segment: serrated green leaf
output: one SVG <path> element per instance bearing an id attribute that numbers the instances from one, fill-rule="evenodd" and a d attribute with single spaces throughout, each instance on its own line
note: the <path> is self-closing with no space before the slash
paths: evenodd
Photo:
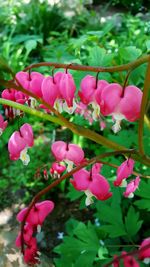
<path id="1" fill-rule="evenodd" d="M 96 233 L 94 226 L 89 222 L 87 227 L 84 223 L 80 222 L 77 226 L 74 231 L 74 236 L 75 234 L 78 238 L 79 239 L 83 241 L 91 247 L 91 250 L 97 251 L 97 250 L 99 246 L 99 240 Z M 92 247 L 91 245 L 92 243 Z"/>
<path id="2" fill-rule="evenodd" d="M 119 53 L 122 59 L 129 62 L 130 61 L 132 61 L 138 58 L 142 53 L 142 51 L 134 46 L 127 46 L 129 47 L 121 48 L 119 49 Z"/>
<path id="3" fill-rule="evenodd" d="M 140 229 L 143 222 L 142 220 L 139 220 L 139 212 L 136 212 L 134 208 L 131 206 L 128 211 L 127 216 L 125 218 L 125 224 L 126 230 L 128 234 L 128 235 L 132 237 L 132 236 L 136 235 L 139 230 Z"/>
<path id="4" fill-rule="evenodd" d="M 88 60 L 88 64 L 94 66 L 108 66 L 111 62 L 113 58 L 113 54 L 107 54 L 105 49 L 103 48 L 101 48 L 97 46 L 90 48 L 89 53 L 90 51 L 90 54 Z"/>
<path id="5" fill-rule="evenodd" d="M 99 218 L 100 222 L 102 221 L 107 224 L 105 224 L 101 226 L 101 229 L 105 231 L 109 234 L 110 237 L 116 237 L 124 235 L 126 235 L 125 227 L 123 221 L 122 217 L 122 213 L 120 205 L 116 202 L 117 203 L 113 202 L 111 204 L 97 203 L 97 207 L 98 211 L 96 214 L 96 217 Z"/>
<path id="6" fill-rule="evenodd" d="M 148 199 L 150 199 L 150 179 L 146 180 L 148 181 L 141 180 L 140 185 L 138 190 L 136 190 L 135 195 Z"/>
<path id="7" fill-rule="evenodd" d="M 143 200 L 138 200 L 134 202 L 134 206 L 135 205 L 140 209 L 147 209 L 145 210 L 150 211 L 150 199 L 141 199 Z"/>

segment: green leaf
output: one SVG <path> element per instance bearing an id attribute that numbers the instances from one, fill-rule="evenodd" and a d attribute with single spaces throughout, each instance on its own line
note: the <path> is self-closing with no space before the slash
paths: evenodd
<path id="1" fill-rule="evenodd" d="M 133 236 L 136 235 L 139 230 L 140 229 L 143 222 L 142 220 L 139 220 L 140 214 L 139 216 L 139 212 L 136 212 L 134 208 L 131 206 L 128 211 L 127 216 L 125 218 L 125 224 L 126 230 L 129 236 Z"/>
<path id="2" fill-rule="evenodd" d="M 110 204 L 106 204 L 98 202 L 96 206 L 98 211 L 96 214 L 96 217 L 100 219 L 99 220 L 104 222 L 104 225 L 101 226 L 101 229 L 105 231 L 109 234 L 110 237 L 118 237 L 124 235 L 126 235 L 126 232 L 122 217 L 122 213 L 120 205 L 116 202 L 117 203 L 113 202 Z"/>
<path id="3" fill-rule="evenodd" d="M 101 48 L 97 46 L 93 47 L 89 49 L 90 54 L 88 60 L 88 64 L 94 66 L 109 66 L 107 65 L 111 64 L 113 58 L 113 54 L 107 54 L 105 49 L 103 48 Z"/>
<path id="4" fill-rule="evenodd" d="M 130 61 L 132 61 L 138 58 L 142 53 L 142 51 L 134 46 L 127 46 L 129 47 L 121 48 L 119 49 L 119 53 L 122 59 L 129 62 Z"/>
<path id="5" fill-rule="evenodd" d="M 25 42 L 25 47 L 27 51 L 27 55 L 29 55 L 31 51 L 35 49 L 37 46 L 37 41 L 35 40 L 29 40 Z"/>
<path id="6" fill-rule="evenodd" d="M 149 199 L 150 201 L 150 179 L 149 179 L 145 181 L 143 180 L 141 180 L 140 185 L 138 190 L 136 190 L 135 195 L 139 196 L 143 198 Z"/>
<path id="7" fill-rule="evenodd" d="M 138 200 L 134 202 L 134 206 L 135 205 L 140 209 L 147 209 L 145 210 L 150 211 L 150 199 L 141 199 L 143 200 Z"/>

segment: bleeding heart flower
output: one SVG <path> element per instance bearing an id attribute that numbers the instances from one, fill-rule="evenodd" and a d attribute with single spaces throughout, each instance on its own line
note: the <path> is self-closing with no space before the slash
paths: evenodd
<path id="1" fill-rule="evenodd" d="M 54 208 L 54 203 L 51 201 L 45 200 L 47 201 L 39 202 L 41 203 L 36 203 L 31 210 L 28 216 L 27 217 L 26 222 L 33 226 L 35 226 L 42 225 L 45 219 L 48 215 L 50 213 L 51 213 Z M 23 221 L 28 209 L 29 208 L 25 208 L 19 212 L 17 216 L 17 220 L 21 222 Z"/>
<path id="2" fill-rule="evenodd" d="M 24 89 L 25 89 L 35 94 L 36 96 L 41 97 L 42 97 L 42 94 L 41 87 L 44 77 L 41 73 L 35 72 L 30 72 L 32 73 L 26 72 L 21 71 L 17 73 L 16 76 L 17 79 Z"/>
<path id="3" fill-rule="evenodd" d="M 54 177 L 57 176 L 55 177 L 59 177 L 61 173 L 62 173 L 66 170 L 66 166 L 65 166 L 62 164 L 55 162 L 54 162 L 51 167 L 50 169 L 50 173 L 54 175 Z"/>
<path id="4" fill-rule="evenodd" d="M 122 119 L 125 119 L 131 122 L 132 122 L 138 119 L 140 115 L 140 109 L 141 105 L 142 97 L 143 94 L 141 90 L 135 86 L 131 85 L 127 86 L 124 90 L 119 84 L 116 83 L 112 83 L 107 86 L 103 89 L 99 98 L 98 97 L 96 98 L 97 102 L 100 106 L 101 113 L 105 116 L 108 115 L 112 115 L 116 122 L 112 129 L 115 133 L 117 132 L 121 129 L 120 124 Z"/>
<path id="5" fill-rule="evenodd" d="M 28 264 L 35 264 L 39 263 L 38 255 L 37 251 L 38 253 L 37 243 L 36 238 L 32 237 L 30 241 L 27 246 L 27 247 L 24 252 L 24 262 Z"/>
<path id="6" fill-rule="evenodd" d="M 31 240 L 33 233 L 33 229 L 32 225 L 28 224 L 27 224 L 24 226 L 23 237 L 25 244 L 29 244 L 30 240 Z M 15 243 L 17 247 L 20 247 L 21 245 L 21 232 L 19 232 L 18 237 L 17 235 L 16 241 Z"/>
<path id="7" fill-rule="evenodd" d="M 140 177 L 139 176 L 134 179 L 135 180 L 130 181 L 126 188 L 126 191 L 122 194 L 126 197 L 129 198 L 133 198 L 134 197 L 134 193 L 139 186 L 140 181 Z"/>
<path id="8" fill-rule="evenodd" d="M 63 73 L 61 76 L 59 83 L 59 90 L 62 97 L 66 102 L 69 108 L 72 107 L 73 107 L 73 100 L 75 96 L 76 87 L 72 76 L 71 74 L 67 72 L 68 73 Z"/>
<path id="9" fill-rule="evenodd" d="M 4 100 L 5 99 L 16 102 L 22 104 L 23 104 L 27 101 L 28 97 L 24 94 L 21 92 L 14 89 L 6 89 L 4 90 L 3 91 L 1 96 Z M 21 114 L 23 112 L 19 110 L 17 110 L 15 109 L 6 105 L 4 105 L 5 111 L 5 113 L 6 117 L 13 118 L 17 117 L 16 116 Z"/>
<path id="10" fill-rule="evenodd" d="M 29 124 L 25 123 L 20 129 L 20 131 L 15 131 L 11 136 L 8 142 L 8 149 L 11 161 L 12 160 L 17 160 L 20 158 L 22 161 L 24 165 L 27 165 L 29 163 L 30 159 L 29 154 L 28 156 L 27 151 L 28 147 L 32 147 L 34 143 L 33 139 L 33 135 L 32 128 Z"/>
<path id="11" fill-rule="evenodd" d="M 113 255 L 115 256 L 113 257 L 114 259 L 114 263 L 113 261 L 112 267 L 120 267 L 120 263 L 118 259 L 118 256 L 117 255 Z"/>
<path id="12" fill-rule="evenodd" d="M 124 267 L 140 267 L 139 263 L 137 262 L 133 256 L 129 255 L 127 255 L 128 254 L 124 251 L 123 250 L 122 255 L 126 255 L 128 256 L 123 257 L 123 259 Z"/>
<path id="13" fill-rule="evenodd" d="M 80 164 L 83 161 L 84 157 L 84 153 L 82 149 L 77 145 L 73 144 L 69 144 L 62 141 L 57 141 L 53 143 L 51 147 L 52 152 L 57 161 L 62 161 L 68 164 L 68 166 L 67 170 L 70 171 L 72 169 L 73 165 L 73 162 L 76 165 Z"/>
<path id="14" fill-rule="evenodd" d="M 8 124 L 8 122 L 6 121 L 4 121 L 4 119 L 2 115 L 0 113 L 0 137 L 7 126 Z"/>
<path id="15" fill-rule="evenodd" d="M 81 89 L 78 93 L 79 96 L 82 102 L 87 105 L 90 104 L 92 105 L 93 111 L 92 116 L 94 120 L 97 120 L 100 114 L 100 110 L 99 105 L 98 106 L 96 99 L 98 91 L 100 93 L 104 88 L 104 87 L 108 85 L 108 84 L 109 83 L 104 80 L 100 80 L 96 81 L 96 77 L 95 77 L 88 75 L 82 79 L 80 87 L 81 87 Z"/>
<path id="16" fill-rule="evenodd" d="M 80 87 L 81 89 L 78 93 L 80 98 L 83 103 L 87 105 L 88 104 L 95 101 L 95 96 L 99 90 L 99 93 L 107 84 L 108 86 L 108 82 L 104 80 L 98 80 L 98 82 L 96 82 L 96 77 L 88 75 L 82 79 Z"/>
<path id="17" fill-rule="evenodd" d="M 117 172 L 117 177 L 115 181 L 114 182 L 114 186 L 126 186 L 126 182 L 127 181 L 122 181 L 127 178 L 132 174 L 134 165 L 134 160 L 132 159 L 128 159 L 125 161 L 118 167 Z M 124 182 L 124 184 L 122 183 Z"/>
<path id="18" fill-rule="evenodd" d="M 149 264 L 150 262 L 150 237 L 149 237 L 145 239 L 144 239 L 140 246 L 139 251 L 138 257 L 140 261 L 141 260 L 144 261 L 145 264 Z M 147 248 L 144 249 L 144 247 L 146 247 L 147 245 Z"/>
<path id="19" fill-rule="evenodd" d="M 42 83 L 42 96 L 45 101 L 46 102 L 52 106 L 53 107 L 56 100 L 59 95 L 58 86 L 54 81 L 53 77 L 49 77 L 51 76 L 44 78 L 43 82 Z"/>
<path id="20" fill-rule="evenodd" d="M 87 197 L 86 198 L 86 204 L 87 206 L 93 203 L 92 197 L 94 196 L 98 199 L 103 201 L 111 197 L 113 193 L 109 192 L 110 188 L 108 181 L 102 175 L 98 174 L 96 167 L 95 166 L 93 167 L 94 173 L 88 171 L 84 169 L 82 169 L 73 174 L 73 179 L 70 180 L 70 181 L 76 190 L 83 191 L 84 191 Z M 95 170 L 96 168 L 96 172 Z"/>

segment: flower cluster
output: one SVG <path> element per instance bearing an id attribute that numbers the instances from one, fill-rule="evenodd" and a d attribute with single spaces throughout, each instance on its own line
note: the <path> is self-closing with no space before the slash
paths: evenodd
<path id="1" fill-rule="evenodd" d="M 26 219 L 26 223 L 24 227 L 23 233 L 21 236 L 21 231 L 18 235 L 16 241 L 16 246 L 21 248 L 22 242 L 25 244 L 24 257 L 24 262 L 30 264 L 34 264 L 39 263 L 39 256 L 37 244 L 36 237 L 34 237 L 36 232 L 40 229 L 45 219 L 48 215 L 50 213 L 51 213 L 54 207 L 54 203 L 51 201 L 46 200 L 46 201 L 41 202 L 34 205 L 30 211 Z M 28 208 L 25 208 L 19 212 L 17 216 L 17 220 L 22 223 L 28 211 Z"/>
<path id="2" fill-rule="evenodd" d="M 48 104 L 56 109 L 60 113 L 64 111 L 70 114 L 74 113 L 79 114 L 89 121 L 90 125 L 95 121 L 99 121 L 101 129 L 102 131 L 106 126 L 104 119 L 105 116 L 112 116 L 112 118 L 115 123 L 112 128 L 115 133 L 121 129 L 121 121 L 124 119 L 130 122 L 134 122 L 139 118 L 142 95 L 142 91 L 134 85 L 131 85 L 123 87 L 117 83 L 109 83 L 104 80 L 98 80 L 96 77 L 88 75 L 83 78 L 81 82 L 79 92 L 77 93 L 76 86 L 72 75 L 66 69 L 65 72 L 56 72 L 53 77 L 51 76 L 46 77 L 40 73 L 36 72 L 25 72 L 21 71 L 16 74 L 16 83 L 20 85 L 25 89 L 39 98 L 43 99 Z M 32 107 L 35 107 L 37 103 L 34 98 L 26 95 L 21 92 L 14 89 L 5 89 L 2 93 L 2 98 L 14 101 L 23 104 L 27 104 Z M 17 115 L 20 115 L 20 111 L 16 110 L 5 105 L 4 107 L 6 116 L 13 118 Z M 44 108 L 45 112 L 51 112 L 48 108 L 41 103 L 40 108 Z"/>

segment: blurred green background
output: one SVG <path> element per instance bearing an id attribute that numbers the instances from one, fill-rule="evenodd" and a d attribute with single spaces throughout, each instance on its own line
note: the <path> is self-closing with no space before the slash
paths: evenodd
<path id="1" fill-rule="evenodd" d="M 41 1 L 37 0 L 4 1 L 0 0 L 0 53 L 15 72 L 19 71 L 30 64 L 42 61 L 73 63 L 98 66 L 109 66 L 126 63 L 134 60 L 142 55 L 150 52 L 150 1 L 112 0 L 108 1 L 88 0 Z M 84 207 L 84 195 L 75 191 L 67 180 L 45 197 L 53 199 L 56 203 L 54 214 L 44 225 L 44 230 L 39 237 L 40 246 L 46 258 L 44 267 L 50 266 L 50 260 L 57 267 L 63 267 L 102 266 L 103 262 L 114 254 L 114 250 L 108 250 L 105 246 L 96 245 L 94 250 L 91 249 L 93 242 L 97 243 L 101 239 L 110 244 L 125 244 L 138 242 L 149 234 L 149 218 L 147 214 L 150 204 L 150 200 L 143 191 L 150 187 L 150 181 L 144 181 L 134 200 L 124 200 L 121 195 L 123 189 L 118 190 L 112 189 L 114 193 L 112 204 L 109 200 L 102 207 L 101 203 L 96 203 L 90 210 Z M 101 146 L 77 136 L 63 128 L 30 116 L 25 116 L 9 122 L 9 126 L 0 139 L 0 210 L 13 209 L 13 215 L 17 213 L 19 206 L 23 203 L 28 204 L 37 192 L 50 183 L 51 179 L 45 180 L 43 173 L 44 168 L 48 171 L 53 160 L 50 150 L 51 143 L 55 140 L 68 140 L 82 146 L 88 157 L 100 154 L 109 150 Z M 7 145 L 8 139 L 14 130 L 18 129 L 18 124 L 21 125 L 25 122 L 32 123 L 35 137 L 35 146 L 29 150 L 31 161 L 26 168 L 20 161 L 11 162 L 8 156 Z M 98 122 L 91 126 L 82 118 L 76 115 L 71 117 L 71 121 L 90 128 L 119 143 L 129 148 L 137 148 L 137 123 L 131 123 L 123 122 L 122 131 L 115 135 L 110 130 L 112 123 L 108 117 L 108 128 L 101 133 Z M 128 207 L 132 207 L 128 216 L 134 217 L 134 224 L 146 217 L 143 223 L 144 232 L 141 228 L 142 222 L 132 238 L 128 232 L 125 236 L 122 231 L 119 235 L 113 234 L 104 228 L 100 227 L 101 219 L 104 224 L 109 222 L 103 209 L 108 213 L 112 207 L 115 213 L 116 198 L 118 202 L 117 209 L 125 226 Z M 146 69 L 146 65 L 142 65 L 132 72 L 128 81 L 143 89 L 143 83 Z M 112 74 L 106 73 L 100 73 L 99 77 L 110 82 L 124 83 L 126 72 Z M 150 153 L 149 121 L 145 126 L 144 141 L 146 153 Z M 115 177 L 115 170 L 105 165 L 102 172 L 111 182 Z M 79 89 L 81 80 L 87 73 L 71 71 L 73 75 L 78 89 Z M 150 174 L 148 168 L 136 162 L 136 171 L 146 174 Z M 66 236 L 63 243 L 52 251 L 55 246 L 60 243 L 58 232 L 65 232 Z M 36 70 L 50 76 L 52 69 L 44 67 Z M 109 161 L 119 165 L 123 157 L 110 158 Z M 16 226 L 15 217 L 11 216 L 9 223 L 13 230 Z M 0 257 L 1 267 L 5 266 L 6 255 L 2 253 Z M 92 242 L 86 241 L 87 235 L 91 241 L 95 237 Z M 80 238 L 82 232 L 87 233 Z M 80 262 L 76 259 L 80 254 Z M 0 112 L 4 114 L 2 106 Z M 83 253 L 86 247 L 88 252 Z M 112 214 L 117 219 L 118 215 Z M 87 222 L 90 218 L 91 222 Z"/>

